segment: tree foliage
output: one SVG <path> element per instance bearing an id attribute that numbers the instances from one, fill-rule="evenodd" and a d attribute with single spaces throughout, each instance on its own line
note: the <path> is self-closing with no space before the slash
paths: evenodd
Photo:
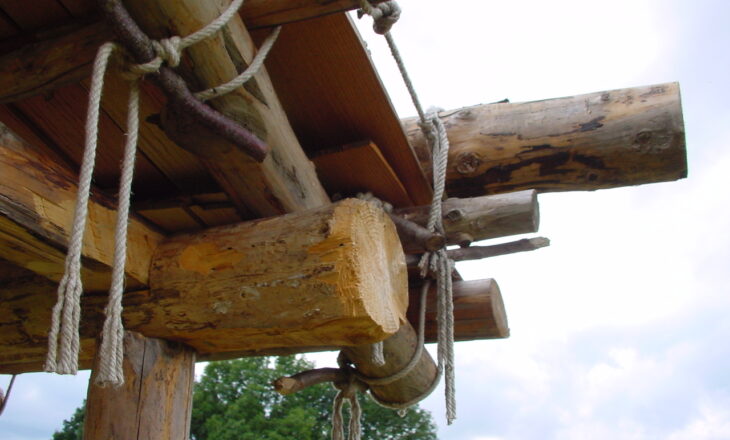
<path id="1" fill-rule="evenodd" d="M 332 402 L 336 392 L 332 386 L 324 384 L 308 388 L 292 395 L 284 397 L 273 391 L 271 384 L 278 377 L 290 375 L 313 367 L 312 363 L 301 357 L 288 356 L 279 358 L 255 357 L 229 361 L 212 362 L 207 365 L 200 381 L 195 383 L 190 437 L 194 440 L 325 440 L 330 439 Z M 401 418 L 396 412 L 377 405 L 370 398 L 360 395 L 360 402 L 363 408 L 363 438 L 389 440 L 436 440 L 436 430 L 430 413 L 417 407 L 412 408 Z M 63 429 L 55 434 L 53 440 L 81 440 L 81 429 L 83 425 L 83 407 L 78 409 L 71 419 L 64 421 Z"/>

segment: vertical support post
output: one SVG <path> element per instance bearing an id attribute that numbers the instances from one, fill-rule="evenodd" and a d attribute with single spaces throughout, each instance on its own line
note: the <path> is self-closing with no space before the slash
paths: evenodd
<path id="1" fill-rule="evenodd" d="M 189 440 L 195 355 L 194 351 L 181 344 L 145 337 L 137 333 L 126 331 L 124 339 L 124 384 L 117 388 L 96 386 L 94 382 L 97 372 L 92 372 L 87 398 L 84 431 L 84 440 Z"/>

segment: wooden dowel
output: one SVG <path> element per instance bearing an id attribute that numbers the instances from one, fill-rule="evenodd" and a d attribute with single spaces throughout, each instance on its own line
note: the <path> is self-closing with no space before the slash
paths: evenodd
<path id="1" fill-rule="evenodd" d="M 283 395 L 287 395 L 295 393 L 307 387 L 326 382 L 341 382 L 346 380 L 346 373 L 342 370 L 338 368 L 319 368 L 301 372 L 289 377 L 282 377 L 277 379 L 273 382 L 274 390 Z"/>
<path id="2" fill-rule="evenodd" d="M 488 246 L 474 246 L 456 249 L 451 249 L 447 251 L 447 255 L 454 261 L 476 260 L 515 253 L 531 251 L 551 245 L 549 239 L 542 237 L 535 237 L 537 238 L 523 239 L 506 243 Z M 415 255 L 406 255 L 406 262 L 409 268 L 417 266 L 421 256 Z"/>

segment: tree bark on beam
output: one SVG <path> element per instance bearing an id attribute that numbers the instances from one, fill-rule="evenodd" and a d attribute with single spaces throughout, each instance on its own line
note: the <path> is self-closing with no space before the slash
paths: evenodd
<path id="1" fill-rule="evenodd" d="M 489 104 L 442 112 L 440 116 L 447 129 L 450 145 L 446 190 L 451 197 L 469 197 L 531 189 L 542 192 L 592 190 L 675 180 L 686 177 L 687 167 L 683 118 L 678 83 L 665 84 L 617 90 L 533 102 Z M 415 119 L 404 121 L 406 132 L 424 170 L 431 174 L 430 153 Z"/>
<path id="2" fill-rule="evenodd" d="M 475 241 L 527 233 L 536 232 L 539 227 L 539 209 L 536 190 L 528 190 L 507 194 L 463 199 L 449 198 L 442 203 L 443 221 L 448 245 L 458 244 L 462 245 Z M 430 206 L 421 206 L 397 209 L 393 213 L 422 226 L 427 226 Z"/>
<path id="3" fill-rule="evenodd" d="M 48 92 L 60 86 L 80 81 L 90 75 L 91 67 L 96 51 L 101 44 L 115 38 L 109 28 L 101 22 L 70 27 L 66 25 L 44 33 L 49 37 L 37 39 L 32 43 L 0 56 L 0 103 L 5 103 Z M 240 15 L 249 30 L 280 25 L 359 8 L 358 0 L 339 0 L 323 2 L 312 0 L 246 0 L 240 11 Z"/>
<path id="4" fill-rule="evenodd" d="M 44 152 L 22 140 L 0 122 L 0 220 L 0 257 L 58 282 L 63 274 L 66 248 L 74 212 L 78 177 Z M 94 191 L 89 204 L 89 214 L 82 252 L 82 278 L 85 290 L 106 290 L 109 286 L 114 244 L 114 227 L 116 220 L 115 203 Z M 128 288 L 147 287 L 152 253 L 163 236 L 133 217 L 129 221 L 127 250 L 128 262 L 125 268 L 127 275 L 126 284 Z"/>
<path id="5" fill-rule="evenodd" d="M 119 388 L 107 387 L 103 388 L 95 385 L 96 369 L 92 372 L 87 396 L 83 435 L 84 440 L 122 439 L 127 440 L 189 440 L 193 392 L 195 355 L 192 350 L 180 344 L 144 337 L 136 333 L 127 331 L 124 338 L 124 373 L 125 383 Z"/>

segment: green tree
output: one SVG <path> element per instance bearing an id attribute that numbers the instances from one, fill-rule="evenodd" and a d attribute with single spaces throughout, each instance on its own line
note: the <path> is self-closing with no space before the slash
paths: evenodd
<path id="1" fill-rule="evenodd" d="M 191 426 L 191 439 L 196 440 L 325 440 L 330 438 L 332 402 L 336 392 L 332 386 L 324 384 L 308 388 L 292 395 L 284 397 L 273 391 L 271 384 L 276 378 L 296 373 L 313 367 L 312 363 L 301 357 L 288 356 L 276 358 L 262 357 L 208 363 L 200 380 L 195 384 Z M 401 440 L 436 440 L 436 430 L 430 413 L 417 407 L 412 408 L 401 418 L 396 412 L 377 405 L 368 397 L 360 396 L 360 402 L 363 408 L 362 430 L 364 439 Z M 54 440 L 81 440 L 81 431 L 83 411 L 80 407 L 70 420 L 64 422 L 64 429 L 59 433 L 54 434 Z"/>
<path id="2" fill-rule="evenodd" d="M 61 431 L 56 431 L 53 435 L 52 440 L 82 440 L 83 436 L 83 428 L 85 412 L 85 400 L 80 407 L 76 409 L 70 419 L 63 421 Z"/>

